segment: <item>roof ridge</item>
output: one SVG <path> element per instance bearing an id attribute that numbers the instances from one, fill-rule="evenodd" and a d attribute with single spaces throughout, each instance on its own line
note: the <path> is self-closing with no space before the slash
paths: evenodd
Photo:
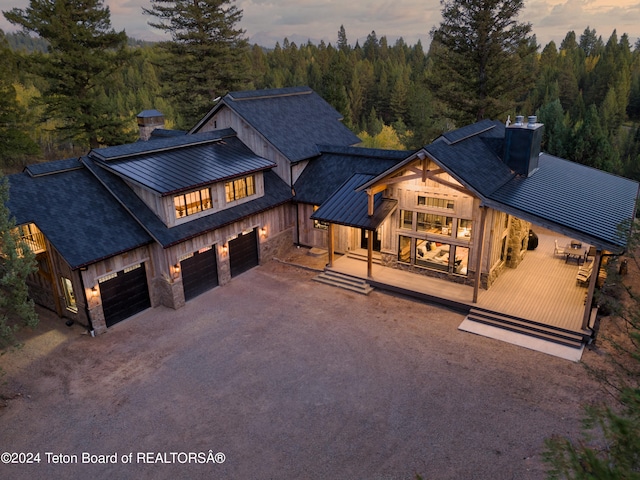
<path id="1" fill-rule="evenodd" d="M 242 101 L 260 99 L 276 98 L 289 96 L 306 95 L 313 93 L 313 90 L 308 87 L 286 87 L 278 89 L 269 89 L 249 91 L 229 92 L 226 96 L 235 101 Z"/>

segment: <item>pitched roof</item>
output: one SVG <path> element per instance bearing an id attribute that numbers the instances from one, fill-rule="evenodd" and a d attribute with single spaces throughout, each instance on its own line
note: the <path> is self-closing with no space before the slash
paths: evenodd
<path id="1" fill-rule="evenodd" d="M 382 193 L 374 195 L 374 215 L 368 216 L 368 196 L 366 192 L 357 190 L 358 187 L 374 177 L 373 175 L 359 174 L 354 174 L 345 182 L 311 215 L 311 219 L 333 223 L 372 231 L 377 229 L 380 225 L 397 207 L 397 200 L 383 198 Z"/>
<path id="2" fill-rule="evenodd" d="M 101 149 L 90 154 L 105 168 L 126 179 L 164 196 L 200 187 L 209 184 L 271 168 L 277 166 L 273 162 L 256 155 L 234 135 L 230 135 L 218 138 L 209 134 L 191 135 L 192 143 L 184 143 L 184 137 L 173 137 L 174 143 L 159 149 L 153 149 L 159 140 L 140 143 L 150 143 L 149 150 L 132 153 L 126 156 L 121 155 L 110 157 L 110 149 Z M 115 150 L 120 147 L 110 147 Z"/>
<path id="3" fill-rule="evenodd" d="M 485 120 L 445 134 L 430 145 L 424 147 L 424 151 L 434 162 L 482 200 L 483 204 L 604 249 L 617 253 L 624 249 L 627 240 L 618 233 L 621 223 L 634 218 L 636 201 L 640 190 L 637 182 L 543 153 L 538 157 L 538 168 L 530 176 L 518 175 L 502 161 L 506 126 L 500 122 Z M 406 166 L 417 158 L 418 153 L 410 155 L 404 160 L 360 186 L 358 190 L 363 190 Z"/>
<path id="4" fill-rule="evenodd" d="M 114 201 L 111 195 L 81 164 L 77 158 L 29 166 L 21 173 L 8 176 L 10 188 L 8 207 L 17 224 L 35 223 L 55 248 L 69 264 L 71 268 L 75 269 L 138 247 L 149 243 L 153 240 L 128 213 L 121 205 Z"/>
<path id="5" fill-rule="evenodd" d="M 353 147 L 318 146 L 321 154 L 318 158 L 313 159 L 306 167 L 294 185 L 295 195 L 295 200 L 299 202 L 320 205 L 349 178 L 356 173 L 376 175 L 388 169 L 407 157 L 412 152 Z"/>
<path id="6" fill-rule="evenodd" d="M 574 232 L 573 236 L 615 252 L 626 245 L 626 238 L 621 236 L 620 227 L 633 218 L 639 190 L 639 186 L 637 182 L 543 153 L 539 158 L 538 169 L 531 177 L 514 176 L 505 184 L 489 195 L 486 204 L 507 207 L 520 217 L 533 222 L 548 221 Z"/>
<path id="7" fill-rule="evenodd" d="M 83 162 L 86 166 L 95 176 L 131 214 L 134 219 L 147 231 L 149 235 L 165 248 L 235 222 L 247 216 L 257 214 L 285 203 L 291 200 L 291 188 L 273 172 L 269 170 L 264 172 L 264 184 L 265 192 L 263 196 L 256 199 L 219 212 L 210 214 L 170 228 L 165 225 L 141 199 L 130 189 L 120 177 L 106 170 L 90 158 L 84 158 Z"/>
<path id="8" fill-rule="evenodd" d="M 309 87 L 290 87 L 288 88 L 235 92 L 228 93 L 190 132 L 197 132 L 220 108 L 227 107 L 234 111 L 256 130 L 291 162 L 296 162 L 316 156 L 318 152 L 315 145 L 328 144 L 345 146 L 358 144 L 361 140 L 341 122 L 343 116 Z"/>

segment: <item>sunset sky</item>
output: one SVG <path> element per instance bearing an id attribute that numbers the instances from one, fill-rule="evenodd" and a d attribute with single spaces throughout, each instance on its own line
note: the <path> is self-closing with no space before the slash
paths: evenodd
<path id="1" fill-rule="evenodd" d="M 413 44 L 420 38 L 426 46 L 429 42 L 429 30 L 439 24 L 441 7 L 439 0 L 237 0 L 236 5 L 244 11 L 240 27 L 244 29 L 248 38 L 269 47 L 286 37 L 299 43 L 308 39 L 317 42 L 322 39 L 335 44 L 340 25 L 344 25 L 349 42 L 353 44 L 358 38 L 361 44 L 368 34 L 374 29 L 378 37 L 385 35 L 391 42 L 401 35 L 407 43 Z M 552 39 L 558 44 L 571 29 L 579 36 L 587 26 L 595 29 L 605 42 L 616 28 L 619 37 L 623 32 L 628 34 L 633 44 L 640 36 L 640 0 L 525 0 L 525 6 L 519 20 L 531 23 L 539 44 L 545 45 Z M 149 40 L 159 39 L 158 33 L 146 24 L 150 19 L 142 13 L 142 8 L 150 5 L 150 0 L 107 0 L 106 4 L 110 7 L 113 27 L 117 30 L 125 29 L 128 35 L 135 38 Z M 0 10 L 5 11 L 14 7 L 23 8 L 28 7 L 28 0 L 0 0 Z M 15 28 L 1 16 L 0 28 L 10 32 Z"/>

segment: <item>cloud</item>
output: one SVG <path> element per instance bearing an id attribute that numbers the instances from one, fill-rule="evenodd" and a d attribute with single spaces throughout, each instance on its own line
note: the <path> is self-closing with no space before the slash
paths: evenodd
<path id="1" fill-rule="evenodd" d="M 439 0 L 236 0 L 236 6 L 244 11 L 240 27 L 246 30 L 248 38 L 261 33 L 264 37 L 279 39 L 297 37 L 336 43 L 339 26 L 344 25 L 348 39 L 353 44 L 357 38 L 361 42 L 374 30 L 379 37 L 384 35 L 391 39 L 401 36 L 411 44 L 419 39 L 428 44 L 430 30 L 441 22 L 441 5 Z M 606 40 L 615 28 L 620 36 L 627 32 L 634 43 L 640 35 L 640 0 L 525 0 L 525 5 L 519 20 L 531 23 L 539 43 L 543 45 L 554 39 L 558 44 L 569 30 L 574 30 L 579 36 L 587 26 L 593 29 Z M 146 24 L 151 19 L 142 13 L 142 7 L 150 8 L 150 0 L 105 0 L 111 11 L 112 26 L 118 31 L 125 29 L 130 36 L 146 40 L 158 40 L 161 34 Z M 15 7 L 26 8 L 30 0 L 0 0 L 0 10 L 5 11 Z M 14 27 L 0 15 L 0 28 L 6 31 L 15 31 Z"/>

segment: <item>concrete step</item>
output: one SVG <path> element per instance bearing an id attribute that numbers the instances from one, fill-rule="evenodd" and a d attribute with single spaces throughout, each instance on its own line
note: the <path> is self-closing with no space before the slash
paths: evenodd
<path id="1" fill-rule="evenodd" d="M 472 308 L 468 314 L 467 319 L 472 321 L 522 334 L 566 346 L 578 349 L 582 347 L 589 339 L 589 335 L 585 333 L 573 331 L 524 319 L 479 308 Z"/>
<path id="2" fill-rule="evenodd" d="M 365 280 L 347 275 L 338 272 L 327 270 L 314 277 L 314 280 L 325 284 L 341 288 L 365 295 L 367 295 L 374 289 Z"/>

